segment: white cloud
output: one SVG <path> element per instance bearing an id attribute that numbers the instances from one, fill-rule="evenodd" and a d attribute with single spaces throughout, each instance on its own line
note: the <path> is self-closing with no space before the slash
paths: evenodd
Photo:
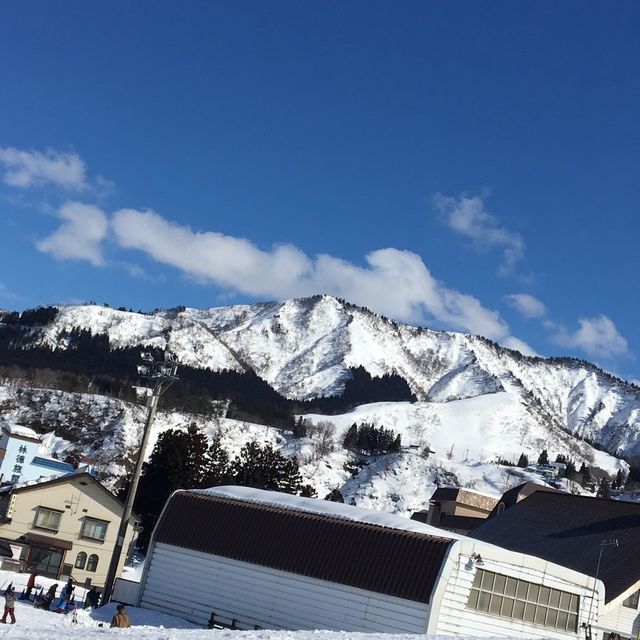
<path id="1" fill-rule="evenodd" d="M 37 243 L 38 249 L 61 259 L 87 260 L 95 266 L 104 264 L 102 253 L 101 244 L 108 232 L 108 219 L 102 210 L 95 206 L 73 201 L 69 201 L 62 205 L 57 214 L 63 223 L 53 234 Z"/>
<path id="2" fill-rule="evenodd" d="M 339 296 L 400 320 L 415 322 L 434 320 L 448 327 L 480 334 L 496 340 L 507 339 L 509 328 L 497 312 L 484 308 L 476 298 L 448 288 L 434 278 L 419 256 L 411 252 L 388 248 L 371 252 L 366 257 L 367 266 L 362 267 L 328 255 L 320 255 L 313 260 L 292 245 L 277 245 L 267 252 L 258 248 L 248 240 L 211 232 L 197 232 L 166 220 L 155 212 L 124 209 L 114 213 L 112 223 L 116 240 L 124 248 L 141 250 L 159 262 L 175 267 L 190 276 L 213 282 L 245 294 L 283 298 L 324 293 Z"/>
<path id="3" fill-rule="evenodd" d="M 543 317 L 547 314 L 547 309 L 543 302 L 529 294 L 524 293 L 509 294 L 505 298 L 508 304 L 515 309 L 522 315 L 527 318 L 538 318 Z"/>
<path id="4" fill-rule="evenodd" d="M 509 231 L 500 225 L 496 217 L 487 210 L 482 199 L 478 196 L 470 197 L 463 195 L 458 198 L 448 197 L 437 193 L 433 200 L 434 207 L 443 217 L 448 226 L 457 233 L 472 240 L 479 249 L 498 248 L 503 251 L 503 263 L 500 270 L 505 273 L 511 273 L 524 254 L 524 243 L 521 236 L 517 233 Z"/>
<path id="5" fill-rule="evenodd" d="M 596 317 L 579 319 L 579 329 L 572 333 L 563 327 L 555 327 L 551 323 L 547 323 L 547 328 L 555 328 L 554 341 L 563 346 L 581 349 L 590 356 L 595 357 L 610 358 L 626 354 L 628 350 L 628 342 L 618 331 L 611 319 L 604 315 L 600 315 Z"/>
<path id="6" fill-rule="evenodd" d="M 43 152 L 34 150 L 28 151 L 20 150 L 13 147 L 0 148 L 0 163 L 4 168 L 3 181 L 10 186 L 23 189 L 36 186 L 41 186 L 50 183 L 69 190 L 81 190 L 87 187 L 85 180 L 86 168 L 84 162 L 77 154 L 60 152 L 49 148 Z"/>

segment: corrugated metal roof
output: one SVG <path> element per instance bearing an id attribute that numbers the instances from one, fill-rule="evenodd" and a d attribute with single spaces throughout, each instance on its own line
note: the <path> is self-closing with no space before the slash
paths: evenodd
<path id="1" fill-rule="evenodd" d="M 394 596 L 414 601 L 428 603 L 445 557 L 452 540 L 386 527 L 223 497 L 189 492 L 177 492 L 171 498 L 155 530 L 156 542 L 182 547 Z"/>

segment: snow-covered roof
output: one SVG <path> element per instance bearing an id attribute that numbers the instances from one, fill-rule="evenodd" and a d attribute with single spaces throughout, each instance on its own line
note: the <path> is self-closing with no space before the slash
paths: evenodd
<path id="1" fill-rule="evenodd" d="M 39 435 L 32 429 L 18 424 L 7 422 L 3 422 L 2 427 L 5 431 L 11 435 L 14 435 L 28 438 L 40 441 Z"/>
<path id="2" fill-rule="evenodd" d="M 63 479 L 87 475 L 86 471 L 79 472 L 75 470 L 74 472 L 63 474 L 56 476 L 43 476 L 35 480 L 31 480 L 12 484 L 8 484 L 0 487 L 0 494 L 7 493 L 20 489 L 31 487 L 51 482 L 59 482 Z"/>
<path id="3" fill-rule="evenodd" d="M 302 497 L 284 493 L 239 486 L 223 486 L 206 489 L 193 489 L 188 491 L 193 493 L 224 497 L 249 502 L 322 515 L 335 518 L 365 523 L 454 540 L 466 539 L 466 537 L 415 521 L 399 515 L 366 509 L 345 504 L 312 498 Z"/>

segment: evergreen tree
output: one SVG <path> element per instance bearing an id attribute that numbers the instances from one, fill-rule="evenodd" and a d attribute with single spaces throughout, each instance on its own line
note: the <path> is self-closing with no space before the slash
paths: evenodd
<path id="1" fill-rule="evenodd" d="M 308 425 L 305 419 L 300 417 L 295 421 L 292 433 L 293 438 L 302 438 L 308 436 Z"/>
<path id="2" fill-rule="evenodd" d="M 564 472 L 565 477 L 566 477 L 570 479 L 574 479 L 576 477 L 577 473 L 576 469 L 575 464 L 572 459 L 568 459 L 566 463 L 565 474 Z"/>
<path id="3" fill-rule="evenodd" d="M 344 498 L 341 492 L 338 488 L 334 488 L 330 493 L 325 496 L 324 500 L 333 502 L 344 503 Z"/>
<path id="4" fill-rule="evenodd" d="M 616 477 L 612 485 L 613 490 L 614 489 L 620 489 L 624 486 L 625 482 L 625 476 L 621 469 L 619 469 L 616 475 Z"/>
<path id="5" fill-rule="evenodd" d="M 604 499 L 611 499 L 611 489 L 609 479 L 604 478 L 600 481 L 597 492 L 596 497 Z"/>
<path id="6" fill-rule="evenodd" d="M 527 455 L 524 452 L 520 454 L 517 464 L 517 466 L 521 468 L 525 468 L 527 467 L 529 463 Z"/>
<path id="7" fill-rule="evenodd" d="M 154 524 L 170 494 L 177 489 L 194 488 L 201 488 L 207 472 L 207 462 L 208 444 L 205 434 L 193 423 L 185 430 L 172 429 L 164 432 L 160 435 L 149 460 L 144 466 L 137 495 L 135 508 L 141 514 L 143 530 L 138 543 L 144 548 L 148 542 Z"/>
<path id="8" fill-rule="evenodd" d="M 592 478 L 590 470 L 588 466 L 583 462 L 580 469 L 578 473 L 578 479 L 581 485 L 583 486 L 591 482 L 592 482 Z"/>
<path id="9" fill-rule="evenodd" d="M 186 434 L 183 433 L 184 442 L 183 449 L 185 456 L 183 460 L 182 481 L 188 488 L 194 488 L 201 487 L 207 472 L 209 445 L 205 434 L 195 423 L 191 423 L 188 428 Z"/>
<path id="10" fill-rule="evenodd" d="M 235 483 L 239 485 L 263 489 L 280 491 L 295 494 L 299 494 L 304 488 L 299 470 L 297 458 L 286 458 L 278 451 L 274 450 L 271 444 L 266 444 L 263 449 L 256 441 L 247 444 L 241 449 L 240 453 L 231 464 L 231 468 Z"/>
<path id="11" fill-rule="evenodd" d="M 354 422 L 349 428 L 346 433 L 343 439 L 343 444 L 344 448 L 351 451 L 356 449 L 358 441 L 358 427 Z"/>
<path id="12" fill-rule="evenodd" d="M 213 437 L 206 454 L 206 462 L 203 483 L 204 487 L 212 487 L 232 483 L 233 479 L 231 473 L 228 452 L 222 447 L 221 442 L 220 434 L 216 433 Z"/>
<path id="13" fill-rule="evenodd" d="M 537 463 L 540 465 L 545 465 L 549 463 L 548 453 L 546 449 L 543 449 L 539 456 Z"/>
<path id="14" fill-rule="evenodd" d="M 382 426 L 378 427 L 369 423 L 364 423 L 358 427 L 354 422 L 348 430 L 343 439 L 343 444 L 345 448 L 349 450 L 371 455 L 380 455 L 388 453 L 395 453 L 401 450 L 401 436 L 390 429 L 386 429 Z"/>
<path id="15" fill-rule="evenodd" d="M 308 484 L 304 485 L 300 488 L 299 495 L 303 497 L 307 497 L 316 498 L 317 496 L 317 492 L 316 494 L 315 488 Z"/>

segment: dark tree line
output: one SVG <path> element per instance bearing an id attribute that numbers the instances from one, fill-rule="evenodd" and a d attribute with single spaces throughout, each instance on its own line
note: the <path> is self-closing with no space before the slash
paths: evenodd
<path id="1" fill-rule="evenodd" d="M 142 349 L 138 347 L 112 348 L 106 334 L 93 335 L 88 330 L 74 329 L 59 338 L 67 344 L 67 349 L 53 349 L 42 345 L 40 325 L 50 321 L 57 308 L 41 308 L 30 313 L 4 315 L 0 324 L 0 365 L 4 374 L 30 379 L 37 378 L 44 369 L 48 371 L 47 378 L 52 386 L 67 391 L 91 391 L 130 400 L 135 400 L 133 384 L 142 384 L 136 374 Z M 294 414 L 314 412 L 333 414 L 345 412 L 360 404 L 372 402 L 415 400 L 406 381 L 395 374 L 374 379 L 361 367 L 351 369 L 342 395 L 302 402 L 288 400 L 252 371 L 241 372 L 229 371 L 218 372 L 186 366 L 180 366 L 180 383 L 171 386 L 163 396 L 163 407 L 206 415 L 212 411 L 212 402 L 220 400 L 229 401 L 228 417 L 260 423 L 291 430 L 294 425 Z M 149 350 L 158 358 L 163 354 L 158 350 Z"/>
<path id="2" fill-rule="evenodd" d="M 374 455 L 381 455 L 400 451 L 401 445 L 401 439 L 400 434 L 396 435 L 394 431 L 390 429 L 386 429 L 382 426 L 378 427 L 368 423 L 364 423 L 359 426 L 355 423 L 350 426 L 345 435 L 343 440 L 343 444 L 346 449 L 363 454 Z"/>
<path id="3" fill-rule="evenodd" d="M 309 496 L 314 495 L 313 488 L 303 483 L 296 458 L 286 458 L 269 444 L 262 446 L 256 442 L 247 443 L 233 460 L 221 444 L 219 436 L 215 435 L 210 443 L 202 430 L 192 423 L 186 430 L 167 430 L 160 435 L 148 462 L 144 465 L 134 509 L 141 516 L 143 529 L 139 539 L 139 546 L 146 548 L 155 523 L 168 497 L 177 489 L 202 488 L 231 484 Z"/>

